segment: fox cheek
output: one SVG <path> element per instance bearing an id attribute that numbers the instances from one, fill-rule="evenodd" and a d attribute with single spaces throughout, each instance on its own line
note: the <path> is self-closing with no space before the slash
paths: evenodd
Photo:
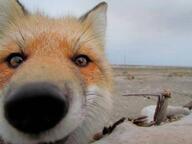
<path id="1" fill-rule="evenodd" d="M 4 88 L 2 87 L 6 86 L 7 82 L 8 83 L 12 76 L 14 72 L 8 68 L 5 64 L 1 64 L 0 67 L 0 88 Z"/>

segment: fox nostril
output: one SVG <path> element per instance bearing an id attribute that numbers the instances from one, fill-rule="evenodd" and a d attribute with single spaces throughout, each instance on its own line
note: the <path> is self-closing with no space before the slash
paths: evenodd
<path id="1" fill-rule="evenodd" d="M 48 130 L 56 126 L 66 114 L 68 110 L 68 102 L 64 96 L 61 96 L 58 92 L 59 90 L 53 88 L 49 85 L 46 86 L 45 83 L 43 86 L 38 84 L 34 85 L 30 85 L 22 87 L 14 94 L 10 96 L 10 99 L 5 103 L 4 107 L 5 113 L 5 117 L 10 124 L 17 129 L 25 133 L 32 134 L 37 134 Z"/>

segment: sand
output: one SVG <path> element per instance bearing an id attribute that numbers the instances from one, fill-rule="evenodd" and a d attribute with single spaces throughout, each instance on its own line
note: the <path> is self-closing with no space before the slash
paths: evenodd
<path id="1" fill-rule="evenodd" d="M 123 116 L 128 117 L 133 117 L 139 115 L 142 108 L 149 105 L 156 104 L 157 100 L 156 98 L 149 98 L 151 99 L 140 97 L 123 97 L 122 94 L 143 93 L 160 93 L 165 89 L 169 89 L 172 94 L 172 98 L 169 99 L 169 105 L 177 106 L 181 106 L 191 101 L 192 101 L 192 68 L 165 67 L 137 67 L 116 66 L 114 69 L 114 77 L 115 81 L 116 93 L 114 100 L 114 111 L 113 120 L 117 120 L 119 118 Z"/>

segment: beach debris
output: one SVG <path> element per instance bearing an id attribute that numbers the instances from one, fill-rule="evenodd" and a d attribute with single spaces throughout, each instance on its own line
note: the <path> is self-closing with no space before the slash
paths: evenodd
<path id="1" fill-rule="evenodd" d="M 135 78 L 135 76 L 131 74 L 128 74 L 127 77 L 128 80 L 134 80 Z"/>
<path id="2" fill-rule="evenodd" d="M 163 92 L 155 94 L 125 94 L 122 96 L 139 96 L 148 98 L 150 96 L 157 97 L 157 102 L 155 110 L 155 115 L 154 113 L 153 121 L 151 121 L 147 123 L 145 122 L 147 122 L 147 118 L 146 116 L 142 116 L 134 119 L 133 122 L 135 124 L 141 126 L 146 126 L 159 125 L 164 121 L 166 120 L 166 115 L 168 104 L 168 98 L 171 98 L 171 91 L 169 90 L 164 90 Z"/>
<path id="3" fill-rule="evenodd" d="M 125 121 L 127 119 L 124 117 L 122 118 L 114 123 L 114 124 L 108 127 L 104 127 L 102 131 L 103 132 L 99 132 L 94 135 L 93 138 L 94 141 L 99 140 L 105 136 L 106 135 L 108 135 L 112 133 L 116 127 Z"/>
<path id="4" fill-rule="evenodd" d="M 183 106 L 185 108 L 189 108 L 187 109 L 192 110 L 192 101 L 188 103 Z"/>
<path id="5" fill-rule="evenodd" d="M 124 94 L 121 96 L 137 96 L 149 98 L 152 97 L 157 97 L 157 101 L 156 105 L 152 106 L 145 107 L 144 109 L 150 113 L 148 116 L 148 114 L 140 116 L 138 116 L 134 118 L 126 118 L 124 117 L 117 121 L 112 125 L 108 127 L 104 127 L 102 131 L 97 133 L 93 136 L 93 141 L 96 141 L 102 139 L 105 135 L 109 135 L 113 132 L 115 128 L 126 120 L 127 120 L 138 126 L 145 127 L 157 126 L 164 122 L 170 122 L 175 121 L 179 119 L 183 116 L 188 115 L 191 113 L 192 105 L 192 101 L 189 103 L 183 106 L 168 106 L 168 99 L 171 98 L 171 91 L 169 90 L 164 90 L 164 91 L 160 93 L 146 94 Z M 151 117 L 151 120 L 150 118 L 148 117 Z"/>

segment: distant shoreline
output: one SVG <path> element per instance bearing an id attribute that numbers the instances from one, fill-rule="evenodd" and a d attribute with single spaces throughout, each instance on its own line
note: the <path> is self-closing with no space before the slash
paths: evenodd
<path id="1" fill-rule="evenodd" d="M 154 69 L 185 69 L 192 70 L 192 67 L 186 66 L 160 66 L 146 65 L 118 65 L 114 64 L 116 65 L 112 64 L 112 68 L 129 68 L 127 69 L 131 68 L 135 68 L 146 69 L 150 68 L 149 69 L 153 68 Z"/>

